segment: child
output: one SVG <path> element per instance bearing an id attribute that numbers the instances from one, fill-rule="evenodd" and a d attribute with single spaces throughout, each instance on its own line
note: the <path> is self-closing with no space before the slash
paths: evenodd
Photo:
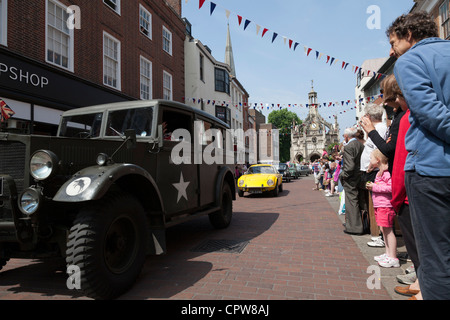
<path id="1" fill-rule="evenodd" d="M 375 215 L 377 224 L 380 228 L 384 238 L 385 243 L 386 253 L 382 255 L 374 257 L 380 266 L 389 268 L 392 267 L 400 267 L 396 252 L 397 242 L 393 229 L 394 225 L 395 212 L 390 201 L 392 197 L 391 176 L 388 170 L 388 161 L 387 157 L 383 155 L 379 149 L 375 149 L 371 154 L 370 159 L 370 164 L 373 168 L 377 168 L 379 169 L 374 182 L 367 182 L 366 187 L 367 189 L 372 191 L 372 196 Z"/>

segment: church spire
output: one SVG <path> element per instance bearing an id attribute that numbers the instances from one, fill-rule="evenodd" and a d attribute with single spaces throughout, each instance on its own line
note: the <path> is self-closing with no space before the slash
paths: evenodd
<path id="1" fill-rule="evenodd" d="M 227 30 L 227 38 L 225 54 L 225 63 L 229 65 L 231 70 L 231 75 L 234 77 L 236 77 L 235 67 L 233 53 L 231 41 L 230 30 L 229 25 L 228 23 Z"/>

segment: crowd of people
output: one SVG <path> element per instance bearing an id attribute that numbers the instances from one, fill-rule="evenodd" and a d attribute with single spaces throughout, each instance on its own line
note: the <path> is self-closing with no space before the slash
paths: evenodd
<path id="1" fill-rule="evenodd" d="M 344 142 L 339 151 L 332 154 L 333 160 L 321 159 L 312 164 L 316 185 L 315 190 L 326 189 L 328 196 L 341 195 L 340 213 L 345 210 L 345 233 L 355 235 L 367 234 L 367 214 L 369 205 L 373 206 L 374 215 L 382 236 L 373 238 L 368 245 L 386 248 L 385 253 L 373 258 L 382 267 L 400 267 L 397 255 L 397 241 L 394 232 L 394 219 L 397 218 L 408 255 L 413 263 L 407 274 L 397 276 L 397 280 L 408 286 L 398 286 L 394 289 L 399 294 L 409 296 L 411 300 L 450 300 L 450 62 L 450 42 L 438 38 L 437 25 L 427 13 L 419 12 L 403 15 L 395 20 L 386 32 L 391 44 L 390 55 L 397 58 L 394 74 L 384 79 L 381 84 L 384 101 L 383 105 L 370 104 L 365 107 L 365 115 L 359 123 L 366 134 L 354 127 L 345 129 Z M 386 106 L 394 109 L 395 114 L 389 127 L 381 120 Z"/>

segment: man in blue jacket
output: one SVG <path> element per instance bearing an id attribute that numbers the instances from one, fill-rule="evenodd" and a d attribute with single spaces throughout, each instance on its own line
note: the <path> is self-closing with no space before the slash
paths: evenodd
<path id="1" fill-rule="evenodd" d="M 405 183 L 411 211 L 411 216 L 420 262 L 418 273 L 422 299 L 450 299 L 450 42 L 438 38 L 437 26 L 429 15 L 421 12 L 404 15 L 396 19 L 387 31 L 391 46 L 390 55 L 398 58 L 395 66 L 394 73 L 409 107 L 411 126 L 405 138 L 406 149 L 409 153 L 405 165 Z"/>

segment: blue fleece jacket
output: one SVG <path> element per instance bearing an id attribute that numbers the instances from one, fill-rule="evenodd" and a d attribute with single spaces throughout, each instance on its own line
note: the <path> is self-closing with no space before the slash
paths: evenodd
<path id="1" fill-rule="evenodd" d="M 410 109 L 410 118 L 411 126 L 405 138 L 405 143 L 408 154 L 405 166 L 405 171 L 415 171 L 421 175 L 436 177 L 450 177 L 450 41 L 446 41 L 439 38 L 429 38 L 419 42 L 397 60 L 394 71 L 397 81 Z"/>

